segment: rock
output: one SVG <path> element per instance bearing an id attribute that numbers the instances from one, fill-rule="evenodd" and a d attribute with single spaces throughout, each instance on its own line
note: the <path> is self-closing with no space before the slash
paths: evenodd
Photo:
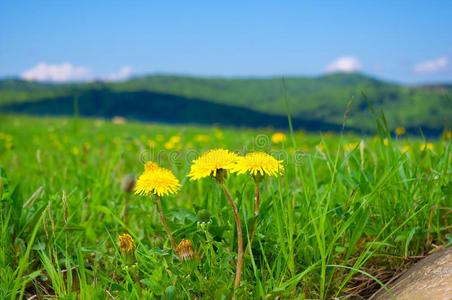
<path id="1" fill-rule="evenodd" d="M 421 300 L 425 299 L 432 300 L 441 300 L 452 299 L 452 247 L 440 250 L 423 259 L 417 263 L 402 276 L 393 283 L 387 286 L 398 300 Z M 385 289 L 381 289 L 369 299 L 376 300 L 380 300 L 393 299 Z"/>

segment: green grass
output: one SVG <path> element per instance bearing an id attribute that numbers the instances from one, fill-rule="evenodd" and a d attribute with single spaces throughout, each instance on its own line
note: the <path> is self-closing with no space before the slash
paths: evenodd
<path id="1" fill-rule="evenodd" d="M 343 298 L 372 292 L 389 279 L 381 270 L 394 274 L 428 252 L 451 243 L 452 199 L 451 139 L 438 139 L 426 148 L 421 138 L 391 138 L 385 135 L 385 125 L 381 119 L 379 136 L 359 137 L 354 135 L 312 134 L 297 131 L 282 144 L 271 144 L 272 130 L 258 130 L 170 126 L 130 123 L 120 125 L 100 120 L 0 116 L 1 209 L 0 214 L 0 298 L 58 297 L 68 299 L 140 298 L 183 299 L 229 299 L 233 294 L 237 238 L 233 215 L 226 198 L 214 180 L 190 181 L 186 178 L 192 159 L 208 149 L 221 147 L 240 152 L 257 150 L 268 151 L 285 161 L 285 175 L 278 178 L 267 178 L 261 185 L 261 202 L 256 232 L 250 253 L 245 257 L 241 284 L 235 298 Z M 129 173 L 140 174 L 146 160 L 153 160 L 172 170 L 183 186 L 177 195 L 161 199 L 167 220 L 177 242 L 184 238 L 193 241 L 195 260 L 180 262 L 171 249 L 153 203 L 147 198 L 132 195 L 128 227 L 124 222 L 122 212 L 126 195 L 121 189 L 121 179 Z M 248 176 L 231 174 L 226 183 L 239 209 L 245 233 L 250 229 L 253 219 L 254 183 Z M 118 250 L 118 234 L 132 234 L 137 246 L 136 257 L 130 262 Z M 210 213 L 210 223 L 200 223 L 196 215 L 203 208 Z M 371 288 L 359 291 L 354 289 L 361 278 L 368 278 Z M 168 141 L 175 134 L 181 137 L 180 142 L 169 146 Z M 244 245 L 250 241 L 246 233 Z"/>

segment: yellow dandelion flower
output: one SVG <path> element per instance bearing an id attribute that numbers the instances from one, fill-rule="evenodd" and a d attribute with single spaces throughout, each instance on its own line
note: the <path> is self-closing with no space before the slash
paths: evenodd
<path id="1" fill-rule="evenodd" d="M 403 127 L 397 127 L 395 130 L 395 134 L 398 136 L 402 135 L 406 133 L 406 129 Z"/>
<path id="2" fill-rule="evenodd" d="M 389 142 L 387 138 L 386 137 L 383 141 L 385 147 L 386 145 L 386 148 L 389 144 Z"/>
<path id="3" fill-rule="evenodd" d="M 196 136 L 195 139 L 198 142 L 205 143 L 203 142 L 208 142 L 210 139 L 211 138 L 207 135 L 203 134 L 200 134 Z"/>
<path id="4" fill-rule="evenodd" d="M 174 148 L 175 148 L 175 144 L 173 142 L 169 141 L 164 144 L 165 149 L 170 150 Z"/>
<path id="5" fill-rule="evenodd" d="M 276 144 L 279 143 L 281 143 L 285 141 L 286 139 L 286 135 L 284 133 L 280 132 L 278 132 L 274 133 L 271 137 L 271 141 Z"/>
<path id="6" fill-rule="evenodd" d="M 451 139 L 452 137 L 452 131 L 451 130 L 447 130 L 444 134 L 445 139 Z"/>
<path id="7" fill-rule="evenodd" d="M 78 155 L 80 151 L 77 147 L 73 147 L 72 149 L 72 153 L 75 155 Z"/>
<path id="8" fill-rule="evenodd" d="M 277 160 L 272 156 L 266 153 L 262 152 L 253 152 L 255 153 L 250 153 L 243 157 L 240 157 L 235 165 L 231 171 L 236 172 L 239 174 L 243 174 L 247 172 L 254 176 L 258 175 L 262 176 L 266 175 L 273 176 L 277 176 L 282 175 L 284 171 L 284 167 L 282 165 L 283 160 Z"/>
<path id="9" fill-rule="evenodd" d="M 423 144 L 420 146 L 420 150 L 422 151 L 429 150 L 434 150 L 434 145 L 431 143 L 425 143 L 427 144 Z"/>
<path id="10" fill-rule="evenodd" d="M 409 151 L 410 150 L 410 146 L 406 145 L 405 144 L 402 148 L 401 150 L 400 148 L 400 153 L 403 154 Z"/>
<path id="11" fill-rule="evenodd" d="M 169 140 L 169 142 L 175 143 L 179 143 L 181 139 L 181 137 L 179 136 L 172 136 Z"/>
<path id="12" fill-rule="evenodd" d="M 189 260 L 189 259 L 193 258 L 194 254 L 193 251 L 192 242 L 189 240 L 182 239 L 182 240 L 177 247 L 176 250 L 177 253 L 182 260 Z"/>
<path id="13" fill-rule="evenodd" d="M 344 146 L 344 150 L 347 152 L 349 152 L 356 148 L 358 144 L 350 143 Z"/>
<path id="14" fill-rule="evenodd" d="M 178 179 L 174 175 L 170 170 L 163 168 L 159 167 L 156 163 L 150 162 L 145 163 L 145 170 L 139 177 L 136 183 L 135 190 L 135 194 L 140 195 L 154 194 L 160 196 L 177 193 L 181 186 Z"/>
<path id="15" fill-rule="evenodd" d="M 132 237 L 128 234 L 122 234 L 124 235 L 119 235 L 119 241 L 118 246 L 120 247 L 120 251 L 124 254 L 132 253 L 135 249 L 135 244 Z"/>
<path id="16" fill-rule="evenodd" d="M 234 167 L 235 164 L 239 157 L 238 155 L 228 150 L 222 149 L 215 149 L 207 152 L 202 155 L 197 159 L 193 161 L 193 164 L 188 175 L 191 179 L 189 180 L 195 180 L 210 176 L 216 177 L 218 171 L 229 170 Z"/>

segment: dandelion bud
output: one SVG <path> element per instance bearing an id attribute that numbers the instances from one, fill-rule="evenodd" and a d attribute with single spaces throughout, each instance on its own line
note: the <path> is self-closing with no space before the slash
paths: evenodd
<path id="1" fill-rule="evenodd" d="M 200 209 L 197 214 L 197 218 L 200 223 L 206 223 L 210 221 L 210 213 L 209 211 L 205 209 Z"/>
<path id="2" fill-rule="evenodd" d="M 182 239 L 182 240 L 179 244 L 176 249 L 176 251 L 179 256 L 181 260 L 187 260 L 192 259 L 194 255 L 192 246 L 192 242 L 189 240 Z"/>
<path id="3" fill-rule="evenodd" d="M 124 192 L 128 193 L 132 192 L 135 186 L 136 182 L 136 180 L 134 174 L 129 174 L 125 176 L 124 176 L 121 181 L 121 188 Z"/>
<path id="4" fill-rule="evenodd" d="M 132 253 L 135 249 L 135 245 L 132 237 L 128 234 L 123 234 L 125 235 L 119 235 L 119 239 L 120 241 L 118 245 L 119 245 L 121 253 L 126 254 Z"/>

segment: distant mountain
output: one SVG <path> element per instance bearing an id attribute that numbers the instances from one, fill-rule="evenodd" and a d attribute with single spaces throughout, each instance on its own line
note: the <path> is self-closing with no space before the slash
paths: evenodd
<path id="1" fill-rule="evenodd" d="M 84 114 L 109 117 L 101 114 L 114 103 L 121 102 L 121 109 L 114 113 L 142 120 L 144 114 L 150 116 L 145 120 L 158 120 L 154 116 L 164 116 L 157 121 L 176 122 L 207 123 L 204 114 L 209 113 L 207 107 L 216 111 L 224 109 L 225 113 L 219 119 L 228 118 L 232 121 L 227 124 L 252 126 L 283 125 L 272 118 L 286 117 L 281 78 L 209 78 L 161 75 L 152 75 L 115 83 L 98 82 L 73 84 L 48 84 L 11 79 L 0 80 L 0 111 L 37 113 L 41 114 L 50 113 L 50 103 L 52 103 L 52 113 L 69 114 L 63 101 L 68 101 L 76 95 L 85 101 L 97 104 L 89 107 L 94 111 L 85 111 Z M 420 127 L 428 131 L 440 131 L 452 115 L 452 106 L 446 97 L 452 90 L 452 85 L 434 85 L 410 87 L 383 81 L 360 74 L 347 74 L 337 73 L 313 78 L 293 77 L 285 78 L 285 89 L 292 115 L 302 127 L 307 124 L 337 128 L 342 123 L 347 104 L 352 99 L 352 104 L 347 125 L 356 129 L 367 130 L 375 130 L 375 122 L 370 113 L 367 103 L 363 100 L 362 93 L 366 95 L 375 109 L 384 111 L 390 127 L 404 126 L 416 130 Z M 205 111 L 199 114 L 190 109 L 180 121 L 169 118 L 164 112 L 182 108 L 179 104 L 189 105 L 193 101 L 191 109 Z M 250 113 L 260 117 L 251 122 L 245 119 Z M 161 100 L 173 96 L 173 100 Z M 44 106 L 38 109 L 39 103 Z M 247 113 L 243 117 L 244 108 Z"/>
<path id="2" fill-rule="evenodd" d="M 111 118 L 115 116 L 123 116 L 131 120 L 184 124 L 214 124 L 230 126 L 263 127 L 287 128 L 288 120 L 286 116 L 274 115 L 260 112 L 246 108 L 221 104 L 203 100 L 147 91 L 125 92 L 116 92 L 107 89 L 103 90 L 90 90 L 78 96 L 75 103 L 73 96 L 67 96 L 36 101 L 5 104 L 0 108 L 5 112 L 36 115 L 74 115 L 76 108 L 79 115 L 89 117 Z M 340 125 L 316 120 L 306 120 L 299 118 L 294 118 L 293 123 L 296 128 L 310 128 L 323 131 L 340 131 Z M 358 132 L 358 128 L 348 128 Z"/>

